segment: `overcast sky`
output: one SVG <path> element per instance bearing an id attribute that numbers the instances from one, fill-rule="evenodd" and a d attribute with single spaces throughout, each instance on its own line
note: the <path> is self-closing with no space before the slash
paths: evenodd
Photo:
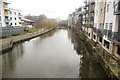
<path id="1" fill-rule="evenodd" d="M 45 14 L 47 17 L 52 18 L 56 18 L 58 17 L 62 19 L 67 19 L 69 13 L 73 12 L 77 8 L 84 5 L 83 0 L 9 0 L 11 4 L 9 5 L 13 8 L 19 10 L 21 10 L 23 15 L 31 14 L 32 15 L 36 15 Z"/>

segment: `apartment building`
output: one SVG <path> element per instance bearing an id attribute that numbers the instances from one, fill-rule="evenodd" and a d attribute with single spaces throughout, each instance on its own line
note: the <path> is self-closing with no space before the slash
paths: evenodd
<path id="1" fill-rule="evenodd" d="M 120 74 L 120 0 L 95 0 L 95 2 L 90 2 L 92 1 L 88 0 L 85 2 L 85 6 L 84 8 L 80 8 L 78 12 L 79 12 L 79 20 L 81 20 L 80 23 L 82 26 L 82 31 L 84 31 L 86 36 L 87 36 L 94 45 L 95 49 L 99 50 L 99 55 L 100 53 L 101 58 L 103 58 L 105 62 L 108 66 L 109 68 L 110 66 L 114 73 L 115 71 L 116 76 L 119 76 Z M 74 23 L 73 21 L 72 19 L 72 23 Z M 98 43 L 96 44 L 93 43 Z"/>
<path id="2" fill-rule="evenodd" d="M 7 22 L 9 15 L 8 16 L 9 10 L 9 2 L 6 0 L 1 0 L 0 2 L 0 6 L 1 18 L 1 27 L 3 27 L 7 26 Z"/>
<path id="3" fill-rule="evenodd" d="M 107 0 L 106 5 L 105 16 L 105 20 L 104 24 L 105 22 L 104 29 L 103 43 L 102 47 L 103 45 L 103 48 L 111 54 L 115 55 L 115 56 L 119 57 L 120 53 L 120 0 Z"/>
<path id="4" fill-rule="evenodd" d="M 105 8 L 106 2 L 105 1 L 97 0 L 95 1 L 96 5 L 95 3 L 95 9 L 94 22 L 93 35 L 93 39 L 94 41 L 100 43 L 98 44 L 102 44 L 103 36 L 104 28 L 105 14 Z"/>
<path id="5" fill-rule="evenodd" d="M 1 33 L 0 37 L 5 36 L 10 36 L 14 34 L 19 34 L 24 32 L 23 25 L 22 27 L 21 20 L 21 16 L 22 18 L 21 13 L 19 10 L 12 9 L 9 7 L 10 3 L 6 0 L 0 0 L 0 35 Z"/>
<path id="6" fill-rule="evenodd" d="M 9 19 L 8 17 L 9 23 L 8 21 L 8 26 L 16 26 L 19 27 L 17 26 L 21 27 L 22 25 L 21 16 L 22 18 L 21 11 L 13 9 L 10 8 L 9 15 Z"/>
<path id="7" fill-rule="evenodd" d="M 86 26 L 85 30 L 87 34 L 86 34 L 90 40 L 91 38 L 92 40 L 93 35 L 93 31 L 94 21 L 94 12 L 95 4 L 94 0 L 86 0 L 85 3 L 86 8 L 85 21 L 85 25 L 86 23 L 85 28 Z"/>

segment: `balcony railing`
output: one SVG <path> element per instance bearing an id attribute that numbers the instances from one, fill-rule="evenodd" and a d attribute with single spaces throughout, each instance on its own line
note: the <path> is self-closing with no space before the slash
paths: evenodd
<path id="1" fill-rule="evenodd" d="M 89 17 L 90 20 L 94 20 L 94 17 L 92 16 Z"/>
<path id="2" fill-rule="evenodd" d="M 83 27 L 88 27 L 88 24 L 83 24 Z"/>
<path id="3" fill-rule="evenodd" d="M 97 34 L 102 37 L 103 35 L 104 30 L 102 29 L 97 29 Z"/>
<path id="4" fill-rule="evenodd" d="M 97 35 L 102 37 L 103 35 L 104 30 L 102 29 L 96 29 L 96 27 L 94 27 L 93 30 L 93 32 L 97 34 Z"/>
<path id="5" fill-rule="evenodd" d="M 89 10 L 86 10 L 86 14 L 90 13 L 89 12 Z"/>
<path id="6" fill-rule="evenodd" d="M 114 14 L 116 15 L 120 15 L 120 1 L 115 5 L 114 6 Z"/>
<path id="7" fill-rule="evenodd" d="M 87 20 L 89 20 L 89 17 L 84 18 Z"/>
<path id="8" fill-rule="evenodd" d="M 5 22 L 9 22 L 10 20 L 11 19 L 5 18 Z"/>
<path id="9" fill-rule="evenodd" d="M 97 31 L 96 27 L 93 27 L 93 32 L 96 33 L 97 33 Z"/>
<path id="10" fill-rule="evenodd" d="M 120 32 L 112 32 L 112 30 L 104 30 L 104 36 L 105 34 L 108 38 L 110 40 L 115 43 L 120 45 Z"/>
<path id="11" fill-rule="evenodd" d="M 5 16 L 8 16 L 8 12 L 6 10 L 4 13 Z"/>
<path id="12" fill-rule="evenodd" d="M 94 9 L 89 9 L 89 12 L 92 13 L 94 12 Z"/>
<path id="13" fill-rule="evenodd" d="M 93 24 L 88 24 L 87 28 L 88 27 L 89 28 L 93 28 Z"/>

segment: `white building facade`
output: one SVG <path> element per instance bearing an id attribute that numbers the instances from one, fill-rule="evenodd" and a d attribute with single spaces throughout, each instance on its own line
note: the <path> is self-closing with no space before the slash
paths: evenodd
<path id="1" fill-rule="evenodd" d="M 24 29 L 22 25 L 21 19 L 22 15 L 21 17 L 21 12 L 17 10 L 13 9 L 12 10 L 9 6 L 10 2 L 9 4 L 8 0 L 0 0 L 0 37 L 6 36 L 10 36 L 14 34 L 20 34 L 24 32 Z"/>

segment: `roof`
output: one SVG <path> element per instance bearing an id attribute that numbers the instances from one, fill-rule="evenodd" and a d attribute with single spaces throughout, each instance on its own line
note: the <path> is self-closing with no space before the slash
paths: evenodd
<path id="1" fill-rule="evenodd" d="M 35 23 L 34 22 L 34 21 L 24 18 L 23 18 L 20 20 L 27 22 Z"/>

